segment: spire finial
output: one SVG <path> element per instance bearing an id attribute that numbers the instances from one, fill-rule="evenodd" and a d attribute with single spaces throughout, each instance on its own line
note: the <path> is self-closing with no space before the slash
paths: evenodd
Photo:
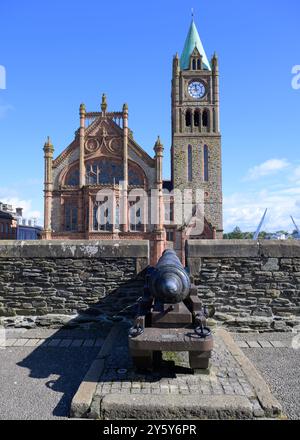
<path id="1" fill-rule="evenodd" d="M 101 109 L 103 113 L 105 113 L 107 109 L 107 101 L 106 96 L 103 92 L 102 98 Z"/>
<path id="2" fill-rule="evenodd" d="M 163 147 L 162 143 L 161 142 L 160 136 L 158 134 L 157 140 L 155 144 L 155 148 Z"/>
<path id="3" fill-rule="evenodd" d="M 45 146 L 49 146 L 47 147 L 52 146 L 51 140 L 50 136 L 47 136 L 47 140 L 46 141 Z"/>
<path id="4" fill-rule="evenodd" d="M 192 21 L 193 19 L 194 21 L 194 8 L 191 8 Z"/>
<path id="5" fill-rule="evenodd" d="M 50 155 L 52 155 L 54 151 L 54 148 L 49 135 L 48 137 L 47 135 L 47 139 L 44 145 L 44 149 L 45 153 L 50 153 Z"/>

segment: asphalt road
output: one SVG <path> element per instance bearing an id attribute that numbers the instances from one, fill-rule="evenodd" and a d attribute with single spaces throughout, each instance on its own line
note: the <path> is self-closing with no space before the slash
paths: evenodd
<path id="1" fill-rule="evenodd" d="M 300 420 L 300 353 L 299 334 L 297 340 L 297 345 L 298 349 L 292 348 L 281 348 L 277 349 L 269 348 L 243 348 L 242 350 L 258 370 L 270 387 L 273 394 L 281 404 L 285 415 L 290 419 Z M 259 340 L 280 341 L 286 343 L 291 346 L 292 339 L 295 338 L 295 334 L 287 333 L 281 333 L 273 332 L 271 333 L 257 333 L 235 334 L 233 339 L 237 340 L 254 341 Z"/>
<path id="2" fill-rule="evenodd" d="M 59 349 L 50 347 L 44 348 L 20 347 L 16 348 L 8 348 L 0 350 L 0 419 L 18 419 L 47 419 L 68 418 L 70 403 L 91 363 L 99 351 L 99 348 L 73 348 Z"/>
<path id="3" fill-rule="evenodd" d="M 100 350 L 99 346 L 87 347 L 83 346 L 70 347 L 26 346 L 7 347 L 4 349 L 0 346 L 0 420 L 57 419 L 68 418 L 71 401 L 89 367 Z M 78 338 L 82 340 L 99 338 L 106 339 L 107 329 L 94 331 L 60 330 L 41 329 L 27 330 L 22 330 L 10 330 L 6 332 L 7 339 L 20 338 L 44 338 L 47 342 L 54 338 L 74 340 Z"/>
<path id="4" fill-rule="evenodd" d="M 300 420 L 300 382 L 299 378 L 300 374 L 300 350 L 296 350 L 289 348 L 274 349 L 270 348 L 262 349 L 255 348 L 253 349 L 242 349 L 245 354 L 260 372 L 263 377 L 270 387 L 273 394 L 282 405 L 284 414 L 290 419 Z"/>

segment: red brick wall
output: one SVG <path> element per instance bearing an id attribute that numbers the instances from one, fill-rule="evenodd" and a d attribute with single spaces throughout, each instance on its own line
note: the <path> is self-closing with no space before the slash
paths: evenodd
<path id="1" fill-rule="evenodd" d="M 16 239 L 16 227 L 12 227 L 12 221 L 9 219 L 1 219 L 0 217 L 0 240 L 5 240 Z"/>

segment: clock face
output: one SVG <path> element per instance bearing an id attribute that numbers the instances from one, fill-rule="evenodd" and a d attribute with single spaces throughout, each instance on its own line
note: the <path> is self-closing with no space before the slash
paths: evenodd
<path id="1" fill-rule="evenodd" d="M 195 99 L 203 98 L 206 92 L 206 90 L 205 86 L 202 82 L 196 81 L 194 81 L 190 83 L 188 87 L 188 91 L 191 97 Z"/>

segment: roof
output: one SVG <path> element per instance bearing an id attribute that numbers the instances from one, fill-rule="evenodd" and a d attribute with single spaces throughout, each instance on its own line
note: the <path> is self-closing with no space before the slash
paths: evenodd
<path id="1" fill-rule="evenodd" d="M 13 220 L 14 218 L 14 216 L 10 213 L 4 211 L 0 211 L 0 218 L 2 219 L 6 219 Z"/>
<path id="2" fill-rule="evenodd" d="M 202 43 L 198 31 L 193 18 L 190 26 L 188 34 L 186 39 L 185 44 L 180 60 L 180 65 L 182 70 L 185 70 L 189 69 L 190 62 L 190 58 L 195 48 L 196 47 L 202 57 L 202 61 L 205 69 L 207 70 L 211 70 L 211 67 L 207 57 Z"/>

